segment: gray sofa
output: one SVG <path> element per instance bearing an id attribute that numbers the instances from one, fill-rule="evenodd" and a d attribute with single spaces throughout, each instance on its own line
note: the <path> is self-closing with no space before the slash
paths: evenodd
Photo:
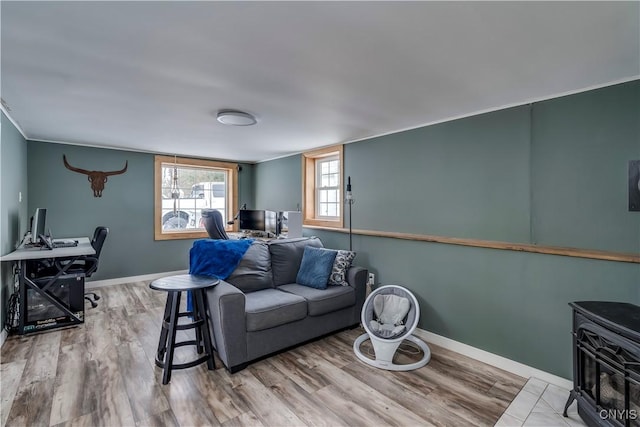
<path id="1" fill-rule="evenodd" d="M 295 283 L 305 246 L 323 247 L 318 238 L 299 238 L 292 239 L 275 240 L 268 242 L 254 241 L 232 274 L 207 292 L 212 334 L 219 357 L 230 372 L 236 372 L 246 367 L 248 363 L 262 357 L 341 329 L 358 325 L 364 300 L 368 270 L 352 266 L 347 273 L 348 286 L 329 286 L 324 290 L 307 287 Z"/>

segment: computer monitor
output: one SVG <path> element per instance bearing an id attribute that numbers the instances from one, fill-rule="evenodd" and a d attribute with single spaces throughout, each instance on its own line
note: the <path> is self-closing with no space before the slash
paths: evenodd
<path id="1" fill-rule="evenodd" d="M 263 210 L 253 210 L 245 209 L 239 211 L 239 229 L 247 231 L 260 231 L 276 235 L 277 231 L 277 213 L 273 211 Z"/>
<path id="2" fill-rule="evenodd" d="M 265 229 L 264 231 L 273 235 L 276 236 L 278 235 L 278 213 L 274 211 L 265 210 Z"/>
<path id="3" fill-rule="evenodd" d="M 40 241 L 39 236 L 44 236 L 46 228 L 46 216 L 47 212 L 46 208 L 37 208 L 32 218 L 31 228 L 31 232 L 32 238 L 34 242 Z"/>

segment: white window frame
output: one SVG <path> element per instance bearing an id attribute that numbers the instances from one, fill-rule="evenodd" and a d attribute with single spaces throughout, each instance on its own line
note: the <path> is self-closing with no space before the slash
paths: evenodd
<path id="1" fill-rule="evenodd" d="M 340 159 L 338 155 L 334 155 L 315 159 L 316 178 L 315 187 L 316 199 L 315 214 L 316 218 L 326 220 L 338 220 L 342 213 L 341 204 L 341 200 L 337 199 L 333 202 L 326 201 L 326 202 L 321 201 L 321 193 L 326 192 L 335 191 L 340 194 Z M 334 175 L 330 171 L 326 174 L 323 174 L 322 169 L 322 164 L 336 162 L 338 165 L 338 171 L 335 173 L 339 176 L 336 185 L 332 186 L 322 186 L 323 178 L 325 175 L 330 180 L 330 175 Z M 328 205 L 332 204 L 336 205 L 337 215 L 323 215 L 322 210 L 323 212 L 322 205 L 324 204 Z"/>

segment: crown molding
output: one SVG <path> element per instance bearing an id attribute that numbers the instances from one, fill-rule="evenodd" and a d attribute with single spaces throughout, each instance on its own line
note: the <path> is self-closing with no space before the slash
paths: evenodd
<path id="1" fill-rule="evenodd" d="M 2 103 L 0 103 L 0 111 L 2 111 L 7 118 L 14 126 L 22 136 L 25 140 L 25 142 L 29 139 L 26 135 L 24 131 L 21 127 L 16 120 L 13 119 Z"/>
<path id="2" fill-rule="evenodd" d="M 176 156 L 192 159 L 200 159 L 216 161 L 229 162 L 241 164 L 255 164 L 255 162 L 247 161 L 241 161 L 230 159 L 224 159 L 191 155 L 171 152 L 166 152 L 140 149 L 116 146 L 105 145 L 101 145 L 90 143 L 84 143 L 55 140 L 36 138 L 28 138 L 29 141 L 56 144 L 67 145 L 90 148 L 103 149 L 138 153 L 156 155 L 173 156 L 178 155 Z"/>
<path id="3" fill-rule="evenodd" d="M 466 118 L 507 109 L 531 104 L 581 93 L 638 80 L 640 80 L 640 74 L 631 76 L 601 84 L 593 85 L 573 90 L 562 92 L 547 96 L 532 98 L 520 102 L 516 102 L 495 107 L 479 110 L 469 113 L 447 117 L 418 125 L 391 131 L 377 134 L 373 134 L 360 138 L 333 143 L 327 146 L 353 143 L 395 134 L 438 124 Z M 258 161 L 255 163 L 258 164 L 297 155 L 324 147 L 322 146 L 317 148 L 296 152 Z"/>
<path id="4" fill-rule="evenodd" d="M 634 75 L 605 83 L 588 86 L 578 89 L 562 92 L 546 96 L 531 98 L 525 101 L 511 103 L 502 105 L 498 107 L 494 107 L 475 111 L 475 112 L 459 115 L 424 123 L 420 125 L 409 127 L 380 134 L 376 134 L 343 142 L 347 144 L 367 140 L 380 137 L 417 129 L 429 126 L 452 121 L 475 116 L 507 109 L 541 102 L 563 97 L 591 91 L 607 87 L 630 82 L 640 79 L 640 74 Z"/>

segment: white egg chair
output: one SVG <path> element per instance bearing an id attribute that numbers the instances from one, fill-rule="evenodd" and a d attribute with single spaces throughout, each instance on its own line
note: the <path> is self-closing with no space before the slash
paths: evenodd
<path id="1" fill-rule="evenodd" d="M 431 357 L 430 349 L 424 341 L 412 335 L 418 323 L 420 315 L 420 309 L 416 298 L 410 291 L 403 287 L 395 285 L 385 285 L 374 290 L 367 298 L 363 306 L 361 317 L 362 324 L 366 332 L 355 340 L 353 348 L 358 359 L 367 364 L 378 368 L 395 371 L 405 371 L 417 369 L 426 365 Z M 405 340 L 412 342 L 422 350 L 423 356 L 418 362 L 406 364 L 393 364 L 393 358 L 401 343 Z M 375 360 L 362 353 L 360 347 L 366 340 L 370 340 L 375 354 Z"/>

